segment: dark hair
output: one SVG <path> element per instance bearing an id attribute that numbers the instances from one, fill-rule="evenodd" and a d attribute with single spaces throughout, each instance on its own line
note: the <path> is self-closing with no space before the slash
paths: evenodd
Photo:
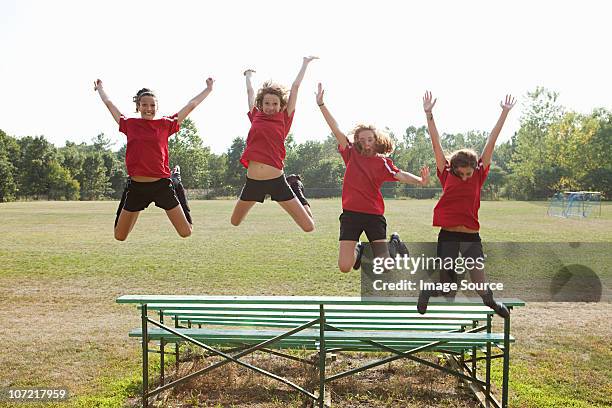
<path id="1" fill-rule="evenodd" d="M 144 96 L 151 96 L 156 99 L 158 99 L 157 98 L 153 91 L 147 88 L 141 88 L 133 98 L 133 102 L 137 103 L 136 104 L 136 112 L 139 112 L 139 107 L 140 99 Z"/>
<path id="2" fill-rule="evenodd" d="M 267 94 L 271 94 L 276 96 L 280 99 L 281 111 L 287 104 L 287 89 L 282 86 L 271 81 L 268 81 L 263 84 L 261 89 L 259 89 L 255 100 L 255 105 L 260 111 L 263 110 L 263 97 Z"/>
<path id="3" fill-rule="evenodd" d="M 456 151 L 452 153 L 448 159 L 450 163 L 451 169 L 455 169 L 461 167 L 470 167 L 476 169 L 478 161 L 478 155 L 474 150 L 470 149 L 462 149 Z"/>

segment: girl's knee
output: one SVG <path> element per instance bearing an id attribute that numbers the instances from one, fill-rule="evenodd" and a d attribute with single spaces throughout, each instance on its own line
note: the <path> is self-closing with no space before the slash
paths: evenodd
<path id="1" fill-rule="evenodd" d="M 301 225 L 301 229 L 302 228 L 304 232 L 312 232 L 315 230 L 315 226 L 314 221 L 310 220 L 310 221 L 306 223 Z"/>
<path id="2" fill-rule="evenodd" d="M 185 238 L 187 238 L 191 236 L 192 234 L 192 228 L 190 228 L 185 230 L 179 231 L 178 232 L 180 237 Z"/>
<path id="3" fill-rule="evenodd" d="M 127 238 L 127 234 L 121 234 L 117 232 L 114 233 L 114 238 L 119 241 L 125 241 Z"/>
<path id="4" fill-rule="evenodd" d="M 349 262 L 343 261 L 338 261 L 338 266 L 340 271 L 344 273 L 346 273 L 350 272 L 353 266 L 353 264 Z"/>

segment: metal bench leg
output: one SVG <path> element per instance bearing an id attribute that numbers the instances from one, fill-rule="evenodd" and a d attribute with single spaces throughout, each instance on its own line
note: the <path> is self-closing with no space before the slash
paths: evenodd
<path id="1" fill-rule="evenodd" d="M 148 408 L 148 339 L 147 316 L 147 305 L 143 304 L 141 309 L 142 313 L 142 341 L 143 363 L 142 370 L 143 368 L 142 389 L 142 402 L 143 408 Z"/>
<path id="2" fill-rule="evenodd" d="M 504 346 L 503 369 L 503 374 L 502 397 L 502 408 L 507 408 L 508 406 L 509 381 L 510 343 L 510 317 L 504 318 Z"/>
<path id="3" fill-rule="evenodd" d="M 491 381 L 490 377 L 491 361 L 491 343 L 487 341 L 486 348 L 486 360 L 485 377 L 486 387 L 485 392 L 487 400 L 487 408 L 489 405 L 491 394 Z M 489 335 L 492 331 L 491 320 L 491 315 L 487 315 L 487 332 Z"/>
<path id="4" fill-rule="evenodd" d="M 175 343 L 175 368 L 177 377 L 178 377 L 179 369 L 179 354 L 180 342 L 177 340 Z M 179 328 L 178 316 L 175 316 L 175 328 Z"/>
<path id="5" fill-rule="evenodd" d="M 165 341 L 163 337 L 160 340 L 160 370 L 161 368 L 160 377 L 161 385 L 164 385 L 165 381 Z M 160 323 L 164 324 L 163 315 L 163 311 L 159 311 L 160 319 Z"/>
<path id="6" fill-rule="evenodd" d="M 325 384 L 326 378 L 325 374 L 326 366 L 325 331 L 325 320 L 324 307 L 321 303 L 320 308 L 320 314 L 319 323 L 320 329 L 319 362 L 319 399 L 318 404 L 319 408 L 325 408 Z"/>
<path id="7" fill-rule="evenodd" d="M 472 378 L 476 379 L 477 377 L 477 362 L 476 364 L 477 347 L 473 345 L 472 350 L 472 362 L 471 366 L 472 370 Z M 472 323 L 472 327 L 474 330 L 477 326 L 477 321 L 473 321 Z"/>

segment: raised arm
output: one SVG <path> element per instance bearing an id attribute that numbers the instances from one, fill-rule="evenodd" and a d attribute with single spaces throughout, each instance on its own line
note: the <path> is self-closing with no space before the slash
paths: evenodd
<path id="1" fill-rule="evenodd" d="M 107 95 L 104 90 L 102 81 L 98 78 L 94 83 L 94 90 L 97 91 L 101 99 L 108 109 L 112 115 L 115 121 L 119 124 L 120 118 L 122 115 L 116 106 L 112 103 Z"/>
<path id="2" fill-rule="evenodd" d="M 180 125 L 184 119 L 209 95 L 212 92 L 214 80 L 209 77 L 206 81 L 207 87 L 201 92 L 189 101 L 178 113 L 177 121 Z"/>
<path id="3" fill-rule="evenodd" d="M 325 105 L 323 99 L 324 95 L 324 91 L 320 82 L 318 88 L 316 99 L 318 105 L 326 121 L 332 132 L 336 138 L 340 147 L 344 149 L 348 146 L 349 142 L 347 137 L 339 128 L 337 123 Z"/>
<path id="4" fill-rule="evenodd" d="M 244 71 L 244 75 L 246 80 L 246 84 L 248 101 L 249 112 L 253 111 L 252 110 L 255 105 L 255 95 L 254 90 L 252 86 L 251 80 L 252 74 L 256 72 L 257 71 L 250 69 L 246 69 L 248 70 Z"/>
<path id="5" fill-rule="evenodd" d="M 517 100 L 510 95 L 506 95 L 505 101 L 500 102 L 500 104 L 502 111 L 499 118 L 488 139 L 481 155 L 481 159 L 485 168 L 490 165 L 496 141 L 500 133 L 509 112 L 514 106 Z"/>
<path id="6" fill-rule="evenodd" d="M 411 173 L 403 171 L 398 172 L 395 176 L 396 180 L 403 183 L 410 184 L 414 184 L 424 186 L 429 183 L 429 178 L 430 172 L 429 167 L 423 166 L 421 169 L 421 176 L 419 177 Z"/>
<path id="7" fill-rule="evenodd" d="M 290 92 L 289 98 L 287 104 L 287 114 L 290 115 L 294 112 L 296 104 L 299 87 L 304 77 L 308 64 L 313 60 L 319 58 L 314 56 L 310 56 L 308 57 L 304 57 L 302 66 L 297 76 L 292 85 Z"/>
<path id="8" fill-rule="evenodd" d="M 423 98 L 423 107 L 426 114 L 428 130 L 431 140 L 436 162 L 437 169 L 442 172 L 446 163 L 446 159 L 441 144 L 439 135 L 433 116 L 432 110 L 435 105 L 437 98 L 432 101 L 432 95 L 430 91 L 427 90 Z"/>

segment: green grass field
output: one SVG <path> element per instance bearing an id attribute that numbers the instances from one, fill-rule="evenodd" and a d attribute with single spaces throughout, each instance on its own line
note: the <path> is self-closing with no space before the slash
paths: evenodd
<path id="1" fill-rule="evenodd" d="M 111 234 L 116 202 L 33 202 L 0 204 L 0 289 L 2 304 L 0 311 L 3 345 L 0 356 L 0 388 L 33 386 L 67 387 L 73 397 L 65 406 L 84 407 L 123 407 L 127 397 L 137 395 L 140 375 L 140 344 L 127 338 L 127 332 L 140 323 L 134 307 L 115 305 L 118 295 L 141 293 L 256 295 L 359 295 L 359 273 L 341 274 L 336 266 L 340 200 L 313 200 L 317 229 L 311 234 L 302 233 L 276 203 L 257 205 L 240 228 L 232 227 L 229 222 L 233 201 L 198 201 L 191 203 L 195 226 L 193 236 L 184 240 L 177 236 L 162 210 L 152 207 L 142 213 L 134 230 L 126 242 L 116 242 Z M 609 303 L 585 304 L 538 303 L 516 310 L 512 331 L 518 342 L 512 351 L 511 380 L 511 407 L 604 407 L 612 405 L 612 353 L 610 346 L 612 308 Z M 542 242 L 612 242 L 612 205 L 604 205 L 601 218 L 563 219 L 546 216 L 546 203 L 508 202 L 483 202 L 480 214 L 483 241 Z M 435 241 L 437 232 L 430 224 L 434 201 L 386 200 L 389 233 L 397 229 L 405 241 Z M 424 406 L 476 406 L 455 404 L 454 397 L 442 394 L 434 405 L 432 401 L 386 402 L 374 395 L 362 406 L 417 407 Z M 270 404 L 244 402 L 237 407 L 283 407 L 270 399 Z"/>

